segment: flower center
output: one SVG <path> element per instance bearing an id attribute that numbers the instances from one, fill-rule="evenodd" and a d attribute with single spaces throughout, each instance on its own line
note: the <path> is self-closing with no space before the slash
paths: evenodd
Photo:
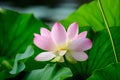
<path id="1" fill-rule="evenodd" d="M 57 48 L 57 51 L 66 50 L 68 50 L 69 44 L 70 46 L 71 41 L 70 40 L 68 41 L 64 44 L 63 45 L 59 45 Z"/>

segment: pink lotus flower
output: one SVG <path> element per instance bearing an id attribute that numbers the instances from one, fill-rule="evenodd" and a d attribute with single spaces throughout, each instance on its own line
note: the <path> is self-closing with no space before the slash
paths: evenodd
<path id="1" fill-rule="evenodd" d="M 92 43 L 90 39 L 86 38 L 87 32 L 88 31 L 81 32 L 83 33 L 78 34 L 78 24 L 76 23 L 72 23 L 69 27 L 67 31 L 66 33 L 66 31 L 62 25 L 58 22 L 56 22 L 53 26 L 51 32 L 45 28 L 41 28 L 41 35 L 39 34 L 34 34 L 35 38 L 34 36 L 34 44 L 38 47 L 42 49 L 47 51 L 48 52 L 43 52 L 37 55 L 37 58 L 36 56 L 35 60 L 40 61 L 45 61 L 52 60 L 52 62 L 64 62 L 64 54 L 65 56 L 65 57 L 68 61 L 73 62 L 79 61 L 83 61 L 87 60 L 88 56 L 87 55 L 84 51 L 85 51 L 91 48 L 92 47 Z"/>

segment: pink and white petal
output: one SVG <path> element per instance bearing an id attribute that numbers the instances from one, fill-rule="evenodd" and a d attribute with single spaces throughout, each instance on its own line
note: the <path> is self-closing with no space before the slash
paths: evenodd
<path id="1" fill-rule="evenodd" d="M 35 57 L 36 62 L 37 61 L 48 61 L 54 58 L 55 56 L 54 52 L 43 52 L 39 54 Z"/>
<path id="2" fill-rule="evenodd" d="M 90 39 L 86 38 L 80 38 L 78 39 L 77 39 L 73 41 L 72 42 L 69 46 L 69 49 L 73 51 L 84 51 L 90 49 L 92 47 L 92 43 Z"/>
<path id="3" fill-rule="evenodd" d="M 50 51 L 54 49 L 55 45 L 52 40 L 53 39 L 43 36 L 35 36 L 34 39 L 34 44 L 38 47 L 44 50 L 46 50 Z"/>
<path id="4" fill-rule="evenodd" d="M 41 35 L 39 34 L 34 33 L 34 37 L 39 37 Z"/>
<path id="5" fill-rule="evenodd" d="M 67 33 L 68 35 L 68 39 L 72 39 L 76 37 L 77 35 L 78 37 L 78 24 L 76 22 L 72 23 L 69 27 Z"/>
<path id="6" fill-rule="evenodd" d="M 55 44 L 59 45 L 60 44 L 64 44 L 66 41 L 66 32 L 63 26 L 58 22 L 57 22 L 53 25 L 51 35 L 53 40 L 55 43 Z"/>
<path id="7" fill-rule="evenodd" d="M 83 31 L 85 32 L 81 32 L 78 36 L 78 38 L 86 38 L 87 34 L 87 31 Z"/>
<path id="8" fill-rule="evenodd" d="M 71 54 L 75 60 L 80 61 L 84 61 L 88 59 L 88 55 L 84 52 L 75 52 L 71 53 Z"/>
<path id="9" fill-rule="evenodd" d="M 64 54 L 68 51 L 67 50 L 63 50 L 58 52 L 59 56 L 61 56 L 66 55 Z"/>
<path id="10" fill-rule="evenodd" d="M 41 36 L 51 37 L 51 34 L 50 36 L 51 32 L 47 29 L 45 28 L 41 28 L 40 30 L 41 32 Z"/>

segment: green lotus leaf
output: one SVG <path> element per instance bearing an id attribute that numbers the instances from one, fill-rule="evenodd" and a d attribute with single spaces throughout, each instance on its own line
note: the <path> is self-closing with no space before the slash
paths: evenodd
<path id="1" fill-rule="evenodd" d="M 106 67 L 102 69 L 96 70 L 97 71 L 93 72 L 93 75 L 89 78 L 86 80 L 120 80 L 120 75 L 119 77 L 120 71 L 120 63 L 113 63 L 115 64 L 111 64 Z"/>
<path id="2" fill-rule="evenodd" d="M 26 80 L 37 80 L 35 79 L 42 80 L 63 80 L 67 79 L 72 76 L 72 73 L 70 69 L 66 67 L 60 67 L 59 65 L 55 64 L 47 64 L 43 69 L 39 69 L 31 71 L 31 72 L 27 78 Z"/>

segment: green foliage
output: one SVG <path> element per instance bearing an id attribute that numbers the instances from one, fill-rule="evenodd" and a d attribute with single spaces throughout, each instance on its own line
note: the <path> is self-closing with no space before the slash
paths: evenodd
<path id="1" fill-rule="evenodd" d="M 77 64 L 66 63 L 68 67 L 59 66 L 58 64 L 47 64 L 46 66 L 44 65 L 48 62 L 36 62 L 33 60 L 36 55 L 42 51 L 43 50 L 37 49 L 34 46 L 34 51 L 33 50 L 30 46 L 27 49 L 24 54 L 16 54 L 19 52 L 24 52 L 24 51 L 28 45 L 33 44 L 33 33 L 39 33 L 39 31 L 40 27 L 44 27 L 48 28 L 47 26 L 40 21 L 34 18 L 32 14 L 22 14 L 12 11 L 0 8 L 0 60 L 0 76 L 1 80 L 4 80 L 10 77 L 14 77 L 17 73 L 19 76 L 19 72 L 23 71 L 31 71 L 27 77 L 25 78 L 28 80 L 37 80 L 35 79 L 44 80 L 63 80 L 69 78 L 72 76 L 74 76 L 70 79 L 77 80 L 86 80 L 88 77 L 88 80 L 119 80 L 120 64 L 120 63 L 116 63 L 115 57 L 115 54 L 118 55 L 117 56 L 117 60 L 120 61 L 120 41 L 119 43 L 120 37 L 120 32 L 119 27 L 120 29 L 120 13 L 119 9 L 120 5 L 120 0 L 100 0 L 103 9 L 102 12 L 98 3 L 98 0 L 95 0 L 90 3 L 82 6 L 76 11 L 74 12 L 65 19 L 61 21 L 60 21 L 66 28 L 73 22 L 78 22 L 79 26 L 80 32 L 86 30 L 88 31 L 88 37 L 92 40 L 93 44 L 92 49 L 85 52 L 87 53 L 89 57 L 87 61 L 82 62 L 78 62 Z M 108 29 L 106 29 L 106 23 L 108 23 Z M 8 72 L 11 70 L 10 74 L 11 72 L 11 76 Z M 32 54 L 35 50 L 35 54 L 34 55 Z M 114 45 L 115 49 L 115 50 L 113 48 Z M 114 43 L 113 45 L 110 43 Z M 114 50 L 116 53 L 115 53 L 114 55 Z M 113 63 L 115 64 L 110 64 Z"/>
<path id="2" fill-rule="evenodd" d="M 105 69 L 95 70 L 97 71 L 93 72 L 93 75 L 89 78 L 86 80 L 120 80 L 120 75 L 119 77 L 120 71 L 120 63 L 114 63 L 116 64 L 111 64 L 104 68 Z"/>
<path id="3" fill-rule="evenodd" d="M 72 73 L 70 69 L 66 67 L 60 67 L 59 65 L 55 64 L 48 64 L 42 69 L 33 70 L 29 75 L 27 79 L 28 80 L 37 80 L 35 79 L 42 80 L 63 80 L 67 79 L 67 78 L 72 76 Z"/>
<path id="4" fill-rule="evenodd" d="M 9 74 L 9 72 L 12 68 L 13 67 L 14 67 L 15 70 L 15 66 L 16 65 L 17 67 L 17 64 L 16 64 L 17 62 L 20 58 L 17 57 L 22 54 L 17 54 L 17 53 L 20 52 L 24 52 L 27 46 L 31 44 L 33 44 L 33 33 L 39 33 L 40 27 L 41 27 L 45 26 L 44 27 L 48 28 L 49 27 L 45 25 L 45 24 L 40 21 L 36 19 L 35 18 L 32 14 L 23 14 L 16 12 L 1 8 L 0 9 L 0 72 L 1 80 L 13 76 Z M 38 54 L 37 49 L 36 51 L 36 47 L 34 47 L 35 51 L 35 53 L 32 57 L 32 58 L 29 59 L 29 64 L 34 63 L 32 64 L 36 64 L 37 68 L 39 63 L 35 61 L 34 60 L 35 55 Z M 13 70 L 13 74 L 22 71 L 25 66 L 23 67 L 22 60 L 20 63 L 21 65 L 22 63 L 22 65 L 18 66 L 19 68 L 16 67 L 16 70 L 20 70 L 19 69 L 20 67 L 21 66 L 22 66 L 20 71 L 16 71 Z M 25 60 L 25 64 L 28 64 L 27 60 L 26 62 Z M 35 67 L 29 67 L 32 69 Z M 15 62 L 14 66 L 11 65 L 13 65 L 13 64 Z M 39 48 L 39 52 L 41 51 Z M 23 59 L 25 58 L 24 56 Z M 16 54 L 18 55 L 16 56 Z M 15 55 L 16 57 L 15 59 Z"/>
<path id="5" fill-rule="evenodd" d="M 34 18 L 35 17 L 31 14 L 22 14 L 12 11 L 0 8 L 0 47 L 1 51 L 0 56 L 4 56 L 3 57 L 5 56 L 11 58 L 15 57 L 16 53 L 19 52 L 24 52 L 24 51 L 29 44 L 32 44 L 33 40 L 33 33 L 39 33 L 40 26 L 41 27 L 48 27 L 40 21 Z M 12 53 L 12 57 L 11 55 Z"/>
<path id="6" fill-rule="evenodd" d="M 25 59 L 30 57 L 34 54 L 34 50 L 33 50 L 32 46 L 28 46 L 28 47 L 24 53 L 22 54 L 17 54 L 15 58 L 13 67 L 11 71 L 9 72 L 12 74 L 16 74 L 24 70 L 25 69 L 25 65 L 22 60 L 26 60 Z"/>
<path id="7" fill-rule="evenodd" d="M 67 27 L 68 26 L 73 22 L 78 22 L 79 26 L 82 27 L 91 26 L 94 31 L 96 31 L 103 30 L 105 27 L 105 23 L 102 16 L 100 9 L 98 5 L 98 0 L 95 0 L 88 4 L 85 4 L 78 9 L 78 10 L 74 12 L 65 19 L 60 22 Z M 120 0 L 100 0 L 102 4 L 104 11 L 105 14 L 109 25 L 111 27 L 116 26 L 120 26 L 120 13 L 119 9 L 120 5 Z"/>

